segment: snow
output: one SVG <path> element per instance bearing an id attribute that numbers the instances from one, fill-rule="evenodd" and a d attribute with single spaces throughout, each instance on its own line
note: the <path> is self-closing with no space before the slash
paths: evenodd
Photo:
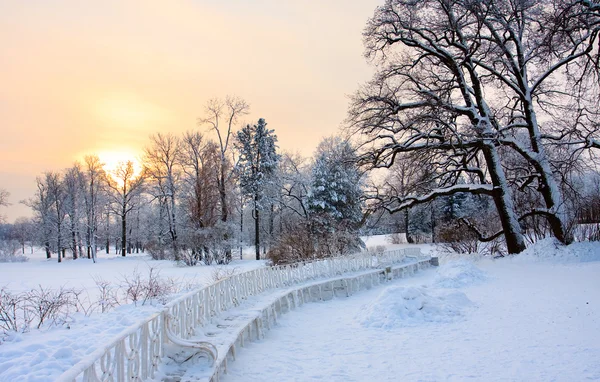
<path id="1" fill-rule="evenodd" d="M 390 329 L 406 326 L 415 326 L 430 322 L 451 322 L 464 314 L 463 310 L 473 304 L 462 292 L 440 293 L 436 290 L 431 290 L 425 287 L 407 287 L 396 285 L 387 288 L 371 303 L 365 305 L 357 315 L 356 318 L 363 327 Z"/>
<path id="2" fill-rule="evenodd" d="M 296 381 L 315 380 L 346 381 L 461 381 L 466 380 L 489 381 L 567 381 L 600 380 L 600 257 L 600 243 L 580 243 L 558 249 L 544 241 L 522 255 L 494 260 L 469 256 L 459 260 L 442 261 L 438 270 L 426 270 L 415 278 L 397 280 L 383 287 L 357 293 L 353 297 L 306 305 L 281 317 L 277 327 L 270 331 L 263 340 L 255 342 L 238 352 L 237 360 L 230 364 L 225 382 L 256 380 Z"/>
<path id="3" fill-rule="evenodd" d="M 26 333 L 11 333 L 0 345 L 0 381 L 49 381 L 53 380 L 84 357 L 96 350 L 110 344 L 122 331 L 137 324 L 162 309 L 162 305 L 156 301 L 153 305 L 123 305 L 107 313 L 95 313 L 87 317 L 81 313 L 75 313 L 65 324 L 57 326 L 44 325 L 40 330 L 34 329 Z M 227 269 L 239 272 L 265 266 L 265 261 L 247 260 L 236 260 L 226 266 L 204 266 L 188 267 L 180 266 L 171 261 L 157 261 L 144 254 L 126 256 L 100 254 L 96 264 L 87 259 L 65 259 L 59 264 L 56 259 L 46 260 L 43 251 L 36 251 L 27 263 L 0 263 L 0 287 L 4 286 L 13 292 L 23 292 L 39 286 L 56 289 L 62 287 L 81 289 L 91 301 L 95 301 L 99 295 L 94 279 L 99 277 L 114 284 L 122 283 L 124 277 L 131 276 L 136 270 L 143 277 L 147 276 L 148 270 L 151 266 L 160 272 L 160 277 L 164 279 L 172 279 L 182 291 L 191 287 L 199 287 L 214 282 L 213 275 L 217 270 L 227 274 Z"/>
<path id="4" fill-rule="evenodd" d="M 477 267 L 473 262 L 466 259 L 462 259 L 453 261 L 447 262 L 441 267 L 440 267 L 434 281 L 434 286 L 445 288 L 458 288 L 483 282 L 488 278 L 487 274 Z"/>
<path id="5" fill-rule="evenodd" d="M 465 380 L 506 381 L 565 381 L 600 380 L 600 243 L 576 243 L 564 248 L 548 238 L 528 248 L 523 254 L 494 260 L 477 256 L 447 256 L 440 253 L 440 268 L 423 271 L 410 278 L 397 280 L 383 286 L 359 292 L 352 297 L 307 304 L 280 317 L 278 323 L 262 340 L 248 344 L 238 351 L 236 361 L 229 363 L 224 382 L 258 380 L 296 381 L 315 380 L 346 381 L 461 381 Z M 75 314 L 67 326 L 46 327 L 23 334 L 13 333 L 6 343 L 0 345 L 0 381 L 51 381 L 83 357 L 111 342 L 119 333 L 161 309 L 161 304 L 140 306 L 121 306 L 109 313 L 89 316 Z M 17 291 L 41 285 L 88 288 L 90 294 L 94 293 L 93 277 L 97 275 L 116 282 L 136 268 L 142 271 L 149 266 L 159 268 L 162 276 L 201 284 L 211 282 L 214 268 L 202 266 L 186 268 L 167 261 L 151 261 L 145 256 L 102 256 L 96 265 L 85 259 L 56 264 L 56 258 L 46 262 L 42 254 L 35 254 L 29 263 L 0 264 L 0 284 Z M 383 236 L 364 238 L 368 248 L 385 245 L 387 250 L 415 246 L 406 244 L 393 245 Z M 257 261 L 236 261 L 232 266 L 240 271 L 265 264 Z M 423 251 L 435 255 L 435 246 L 421 246 Z"/>

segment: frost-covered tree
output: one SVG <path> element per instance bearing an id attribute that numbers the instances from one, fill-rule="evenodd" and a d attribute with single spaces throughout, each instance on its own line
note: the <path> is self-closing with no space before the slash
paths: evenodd
<path id="1" fill-rule="evenodd" d="M 256 259 L 260 260 L 260 213 L 266 207 L 269 196 L 265 193 L 275 181 L 274 177 L 280 157 L 276 152 L 276 147 L 277 137 L 274 133 L 274 130 L 268 129 L 264 119 L 260 118 L 257 124 L 246 126 L 237 133 L 236 147 L 239 154 L 239 159 L 237 169 L 239 175 L 240 187 L 243 193 L 251 199 L 253 204 L 253 212 L 252 216 L 254 220 L 255 232 L 255 236 L 254 240 L 256 255 Z"/>
<path id="2" fill-rule="evenodd" d="M 64 232 L 66 216 L 66 187 L 60 174 L 55 172 L 45 172 L 45 184 L 47 188 L 48 195 L 51 202 L 50 209 L 51 207 L 50 220 L 53 229 L 54 239 L 56 246 L 58 263 L 62 262 L 66 246 Z"/>
<path id="3" fill-rule="evenodd" d="M 85 210 L 85 219 L 86 237 L 87 257 L 92 259 L 95 263 L 96 259 L 97 240 L 98 236 L 99 222 L 102 212 L 103 204 L 107 204 L 105 199 L 106 194 L 104 184 L 104 180 L 106 176 L 103 166 L 98 156 L 94 155 L 89 155 L 84 158 L 83 170 L 85 186 L 83 191 Z"/>
<path id="4" fill-rule="evenodd" d="M 311 185 L 308 197 L 308 206 L 309 212 L 314 218 L 319 230 L 333 232 L 341 225 L 356 228 L 362 218 L 361 199 L 362 194 L 361 177 L 355 164 L 354 151 L 348 142 L 338 137 L 325 138 L 318 146 L 315 162 L 311 174 Z"/>
<path id="5" fill-rule="evenodd" d="M 317 241 L 317 252 L 323 255 L 333 255 L 358 249 L 360 245 L 357 232 L 363 216 L 361 201 L 362 197 L 361 176 L 356 166 L 354 151 L 348 142 L 338 137 L 325 138 L 318 146 L 314 165 L 312 169 L 310 189 L 307 199 L 307 204 L 312 226 L 311 230 Z"/>
<path id="6" fill-rule="evenodd" d="M 148 190 L 158 202 L 159 214 L 159 225 L 166 221 L 168 237 L 175 260 L 179 259 L 178 227 L 179 223 L 179 214 L 177 202 L 179 194 L 181 173 L 181 167 L 179 151 L 181 146 L 179 138 L 171 134 L 164 134 L 159 133 L 151 136 L 151 145 L 145 148 L 143 161 L 145 174 L 148 182 Z M 160 244 L 162 247 L 163 235 L 163 229 L 159 230 Z"/>
<path id="7" fill-rule="evenodd" d="M 230 202 L 234 167 L 229 156 L 230 152 L 234 125 L 237 124 L 240 118 L 248 114 L 250 107 L 246 101 L 241 98 L 233 96 L 227 96 L 225 100 L 217 99 L 213 99 L 209 100 L 205 108 L 205 117 L 197 119 L 200 125 L 208 125 L 213 130 L 217 137 L 217 143 L 219 150 L 219 165 L 217 171 L 213 174 L 217 183 L 219 194 L 220 219 L 223 227 L 228 226 L 230 211 Z M 231 235 L 226 229 L 222 240 L 228 242 Z M 227 247 L 226 252 L 227 261 L 231 261 L 231 249 Z"/>
<path id="8" fill-rule="evenodd" d="M 370 168 L 390 168 L 399 153 L 411 153 L 428 157 L 432 164 L 436 187 L 426 192 L 401 198 L 383 194 L 376 190 L 371 193 L 373 200 L 379 201 L 381 207 L 393 212 L 418 204 L 429 202 L 438 197 L 464 192 L 487 195 L 493 198 L 499 215 L 509 252 L 518 253 L 526 247 L 506 176 L 494 137 L 502 129 L 486 96 L 485 87 L 479 75 L 477 64 L 472 60 L 473 50 L 479 46 L 465 36 L 464 29 L 478 27 L 468 10 L 458 7 L 458 3 L 439 0 L 414 1 L 388 0 L 383 6 L 379 7 L 365 29 L 366 54 L 379 63 L 379 70 L 374 79 L 354 96 L 350 111 L 350 127 L 360 141 L 361 163 Z M 472 175 L 468 184 L 458 183 L 465 174 Z"/>
<path id="9" fill-rule="evenodd" d="M 85 188 L 84 174 L 79 163 L 75 163 L 71 168 L 67 169 L 64 176 L 65 199 L 65 209 L 68 220 L 68 225 L 70 246 L 74 260 L 82 256 L 81 231 L 81 217 L 84 205 L 83 200 L 83 195 Z"/>
<path id="10" fill-rule="evenodd" d="M 8 198 L 10 195 L 7 190 L 1 189 L 0 190 L 0 207 L 4 207 L 8 206 Z M 4 218 L 1 214 L 0 216 L 0 222 L 1 224 L 4 220 Z"/>
<path id="11" fill-rule="evenodd" d="M 38 235 L 45 250 L 47 259 L 50 259 L 52 250 L 51 243 L 51 237 L 52 229 L 51 224 L 52 200 L 44 177 L 37 176 L 36 179 L 36 184 L 37 188 L 35 196 L 21 202 L 32 209 L 34 214 L 34 221 Z"/>

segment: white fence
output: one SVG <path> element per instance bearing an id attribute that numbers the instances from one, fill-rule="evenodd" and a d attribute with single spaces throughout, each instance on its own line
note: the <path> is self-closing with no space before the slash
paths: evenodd
<path id="1" fill-rule="evenodd" d="M 111 344 L 98 350 L 82 360 L 60 376 L 57 381 L 141 381 L 153 378 L 160 362 L 165 353 L 165 345 L 169 343 L 183 347 L 195 349 L 206 354 L 214 361 L 218 357 L 216 348 L 209 342 L 189 341 L 195 334 L 197 328 L 209 323 L 212 318 L 220 313 L 238 305 L 247 297 L 257 295 L 267 290 L 295 285 L 305 281 L 338 276 L 346 273 L 382 267 L 401 262 L 406 257 L 418 257 L 420 252 L 418 248 L 410 248 L 376 254 L 368 253 L 325 259 L 316 261 L 261 268 L 235 275 L 211 285 L 188 293 L 167 304 L 162 312 L 156 313 L 140 323 L 123 331 Z"/>

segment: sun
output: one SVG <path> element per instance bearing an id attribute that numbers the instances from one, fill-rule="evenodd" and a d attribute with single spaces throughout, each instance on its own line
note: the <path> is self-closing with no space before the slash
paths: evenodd
<path id="1" fill-rule="evenodd" d="M 104 165 L 104 169 L 108 174 L 112 173 L 120 166 L 128 161 L 133 162 L 136 175 L 141 172 L 141 165 L 139 161 L 138 157 L 133 151 L 123 150 L 104 150 L 97 153 L 100 160 Z"/>

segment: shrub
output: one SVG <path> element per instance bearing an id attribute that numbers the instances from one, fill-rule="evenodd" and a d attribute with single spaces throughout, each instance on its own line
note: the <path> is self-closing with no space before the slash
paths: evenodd
<path id="1" fill-rule="evenodd" d="M 28 261 L 28 258 L 19 254 L 19 251 L 21 248 L 20 244 L 15 240 L 0 240 L 0 263 L 5 262 L 24 262 Z"/>

